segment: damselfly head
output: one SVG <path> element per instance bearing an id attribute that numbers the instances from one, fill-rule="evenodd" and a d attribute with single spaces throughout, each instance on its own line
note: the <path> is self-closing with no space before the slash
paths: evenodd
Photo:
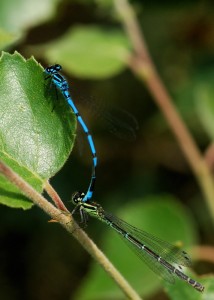
<path id="1" fill-rule="evenodd" d="M 62 69 L 61 65 L 57 64 L 50 66 L 45 69 L 45 73 L 53 75 L 60 71 Z"/>
<path id="2" fill-rule="evenodd" d="M 85 197 L 85 193 L 77 191 L 78 192 L 73 193 L 72 198 L 72 200 L 73 204 L 77 205 L 77 204 L 81 203 L 84 197 Z"/>

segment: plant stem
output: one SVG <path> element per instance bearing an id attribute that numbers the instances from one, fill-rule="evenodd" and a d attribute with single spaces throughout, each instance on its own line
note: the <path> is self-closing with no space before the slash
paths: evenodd
<path id="1" fill-rule="evenodd" d="M 105 256 L 97 247 L 94 243 L 86 234 L 75 222 L 72 217 L 70 213 L 63 212 L 58 209 L 49 202 L 41 195 L 35 190 L 25 181 L 16 173 L 1 161 L 0 162 L 0 173 L 5 177 L 13 184 L 17 187 L 29 198 L 45 212 L 54 220 L 61 224 L 66 230 L 74 236 L 85 249 L 103 268 L 117 284 L 128 298 L 134 300 L 141 300 L 140 296 L 137 294 L 129 284 L 111 263 Z"/>
<path id="2" fill-rule="evenodd" d="M 138 78 L 145 83 L 154 100 L 157 104 L 165 117 L 181 148 L 191 168 L 194 173 L 203 193 L 214 223 L 214 184 L 212 175 L 205 161 L 189 131 L 186 126 L 173 103 L 172 99 L 168 93 L 158 74 L 147 49 L 143 34 L 137 21 L 134 11 L 127 0 L 114 0 L 114 4 L 126 32 L 133 46 L 134 50 L 133 55 L 128 62 L 129 67 Z"/>
<path id="3" fill-rule="evenodd" d="M 203 245 L 205 246 L 199 246 L 194 248 L 193 251 L 197 253 L 198 260 L 199 259 L 210 263 L 214 263 L 214 248 L 213 246 L 209 246 Z"/>
<path id="4" fill-rule="evenodd" d="M 69 213 L 68 209 L 66 207 L 59 196 L 55 189 L 50 185 L 49 181 L 46 181 L 43 187 L 44 187 L 44 188 L 53 201 L 57 207 L 58 208 L 62 211 Z"/>

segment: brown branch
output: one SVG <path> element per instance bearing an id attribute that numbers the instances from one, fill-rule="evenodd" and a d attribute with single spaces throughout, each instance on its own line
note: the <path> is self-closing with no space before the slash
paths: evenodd
<path id="1" fill-rule="evenodd" d="M 157 104 L 162 112 L 177 140 L 191 168 L 194 173 L 204 195 L 213 221 L 214 221 L 214 187 L 212 175 L 206 163 L 195 142 L 173 103 L 172 99 L 169 95 L 157 72 L 152 60 L 147 49 L 143 34 L 138 24 L 134 11 L 127 0 L 114 0 L 115 7 L 127 34 L 133 46 L 134 50 L 133 55 L 127 63 L 135 75 L 146 85 L 154 100 Z"/>
<path id="2" fill-rule="evenodd" d="M 204 154 L 204 158 L 206 162 L 206 163 L 211 171 L 213 171 L 214 169 L 214 143 L 211 143 L 206 150 Z"/>
<path id="3" fill-rule="evenodd" d="M 202 246 L 194 247 L 193 251 L 196 253 L 196 256 L 198 260 L 201 260 L 209 262 L 214 263 L 214 247 L 212 246 L 204 246 L 206 245 Z"/>
<path id="4" fill-rule="evenodd" d="M 55 189 L 50 185 L 49 181 L 46 181 L 43 187 L 44 187 L 44 188 L 53 201 L 57 207 L 58 208 L 62 211 L 69 213 L 68 209 L 66 207 L 59 196 Z"/>
<path id="5" fill-rule="evenodd" d="M 0 162 L 0 173 L 6 178 L 13 184 L 20 189 L 22 193 L 28 197 L 54 220 L 61 224 L 66 230 L 74 236 L 85 249 L 103 268 L 116 283 L 128 298 L 134 300 L 141 300 L 140 296 L 137 294 L 129 284 L 111 263 L 105 256 L 97 247 L 95 243 L 88 237 L 84 231 L 80 229 L 73 219 L 70 213 L 63 212 L 58 209 L 49 202 L 26 182 L 16 173 L 1 161 Z"/>

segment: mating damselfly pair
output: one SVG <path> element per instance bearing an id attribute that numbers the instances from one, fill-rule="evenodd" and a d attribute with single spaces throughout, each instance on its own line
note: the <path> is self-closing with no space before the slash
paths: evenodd
<path id="1" fill-rule="evenodd" d="M 191 264 L 191 260 L 186 252 L 144 231 L 138 229 L 113 215 L 108 213 L 98 204 L 92 201 L 91 201 L 94 189 L 96 177 L 95 173 L 97 164 L 97 158 L 94 143 L 91 135 L 86 125 L 73 102 L 69 92 L 69 87 L 66 79 L 58 72 L 62 69 L 60 65 L 54 65 L 45 69 L 45 72 L 55 85 L 62 93 L 69 105 L 70 105 L 87 137 L 88 142 L 90 147 L 93 159 L 92 168 L 92 174 L 90 184 L 86 194 L 78 192 L 75 193 L 72 198 L 73 202 L 76 206 L 73 212 L 79 212 L 83 222 L 87 221 L 89 215 L 97 218 L 108 225 L 116 231 L 119 235 L 123 237 L 124 241 L 128 243 L 131 248 L 148 266 L 152 270 L 158 275 L 168 282 L 173 283 L 175 281 L 174 277 L 176 276 L 189 284 L 198 291 L 203 292 L 204 286 L 189 277 L 182 272 L 182 267 L 185 266 L 189 267 Z"/>

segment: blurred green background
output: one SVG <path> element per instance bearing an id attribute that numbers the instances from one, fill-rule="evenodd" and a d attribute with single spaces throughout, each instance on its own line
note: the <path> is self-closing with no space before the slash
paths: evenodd
<path id="1" fill-rule="evenodd" d="M 129 42 L 116 15 L 112 1 L 54 1 L 2 0 L 0 4 L 0 45 L 2 50 L 12 53 L 16 50 L 27 58 L 33 55 L 44 67 L 56 63 L 63 65 L 63 71 L 70 84 L 72 96 L 93 135 L 98 155 L 97 183 L 94 199 L 105 208 L 129 222 L 172 243 L 181 242 L 184 248 L 190 251 L 194 245 L 205 244 L 211 245 L 214 241 L 209 214 L 198 185 L 168 125 L 145 87 L 125 65 L 124 60 L 130 48 Z M 115 285 L 99 267 L 95 265 L 87 253 L 57 224 L 48 223 L 48 217 L 37 207 L 27 211 L 0 206 L 0 299 L 8 300 L 19 299 L 45 300 L 72 299 L 125 299 L 122 294 Z M 173 5 L 171 1 L 139 1 L 130 1 L 136 12 L 139 23 L 144 33 L 149 50 L 156 66 L 179 111 L 201 150 L 205 151 L 212 142 L 214 135 L 214 89 L 213 85 L 214 71 L 214 7 L 212 1 L 180 1 Z M 148 299 L 170 299 L 160 289 L 160 280 L 141 263 L 110 229 L 94 220 L 90 220 L 86 230 L 141 295 L 146 295 Z M 75 147 L 68 161 L 51 182 L 69 209 L 73 209 L 70 199 L 72 192 L 79 190 L 86 190 L 90 179 L 91 157 L 84 135 L 78 127 Z M 199 257 L 193 268 L 199 274 L 205 274 L 212 271 L 212 265 L 202 262 Z M 187 286 L 194 298 L 185 299 L 201 299 Z"/>

